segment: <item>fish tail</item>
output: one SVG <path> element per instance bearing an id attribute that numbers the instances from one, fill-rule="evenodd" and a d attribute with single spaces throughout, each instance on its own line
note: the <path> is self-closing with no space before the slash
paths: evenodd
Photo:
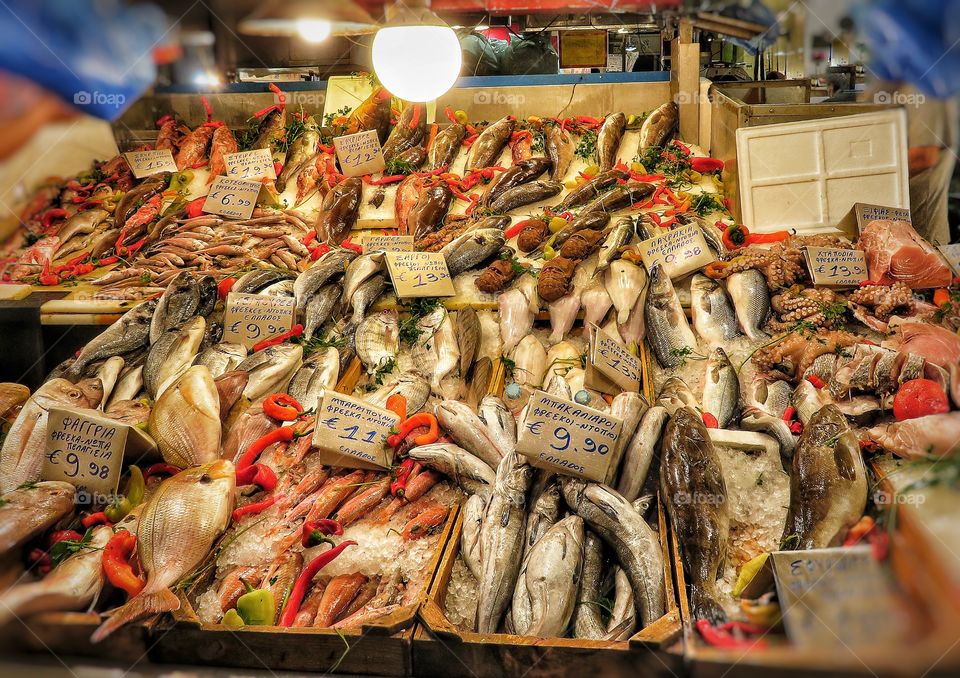
<path id="1" fill-rule="evenodd" d="M 690 603 L 694 619 L 706 619 L 715 626 L 726 621 L 726 613 L 723 608 L 710 591 L 707 591 L 702 588 L 691 586 L 691 598 Z"/>
<path id="2" fill-rule="evenodd" d="M 177 610 L 180 606 L 180 600 L 170 589 L 163 589 L 156 592 L 139 594 L 120 607 L 113 611 L 108 619 L 101 624 L 91 637 L 91 643 L 97 643 L 103 640 L 123 625 L 154 614 Z"/>

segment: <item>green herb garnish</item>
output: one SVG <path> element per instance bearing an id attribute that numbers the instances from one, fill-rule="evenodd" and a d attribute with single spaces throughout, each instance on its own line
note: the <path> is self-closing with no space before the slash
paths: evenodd
<path id="1" fill-rule="evenodd" d="M 725 211 L 722 203 L 714 194 L 706 193 L 701 193 L 694 196 L 691 202 L 691 210 L 701 216 L 704 216 L 709 213 L 715 211 Z"/>
<path id="2" fill-rule="evenodd" d="M 590 162 L 595 158 L 597 149 L 596 146 L 597 138 L 597 134 L 591 130 L 585 130 L 581 135 L 575 150 L 575 155 L 585 161 Z"/>
<path id="3" fill-rule="evenodd" d="M 49 552 L 53 567 L 57 565 L 64 560 L 74 554 L 86 549 L 94 549 L 90 545 L 93 534 L 93 528 L 88 528 L 84 534 L 81 540 L 63 540 L 59 541 L 52 546 Z"/>

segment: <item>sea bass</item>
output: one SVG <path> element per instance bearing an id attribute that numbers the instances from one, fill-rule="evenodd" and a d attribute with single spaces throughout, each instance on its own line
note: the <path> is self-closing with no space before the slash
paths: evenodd
<path id="1" fill-rule="evenodd" d="M 685 354 L 698 349 L 697 341 L 689 325 L 671 280 L 662 266 L 654 265 L 650 273 L 650 285 L 646 307 L 647 335 L 658 361 L 662 367 L 677 367 L 683 360 Z"/>

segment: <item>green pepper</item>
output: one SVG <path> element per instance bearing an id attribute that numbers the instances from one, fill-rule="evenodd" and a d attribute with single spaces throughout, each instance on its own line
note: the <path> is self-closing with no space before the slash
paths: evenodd
<path id="1" fill-rule="evenodd" d="M 178 191 L 184 189 L 189 186 L 193 179 L 193 172 L 189 170 L 185 170 L 173 174 L 170 179 L 169 189 Z"/>
<path id="2" fill-rule="evenodd" d="M 130 476 L 123 496 L 119 497 L 107 507 L 105 508 L 104 512 L 111 521 L 115 523 L 119 521 L 129 514 L 132 509 L 137 506 L 143 501 L 145 492 L 145 481 L 141 470 L 135 465 L 131 465 L 129 469 Z"/>
<path id="3" fill-rule="evenodd" d="M 240 627 L 244 626 L 244 620 L 235 608 L 230 608 L 224 615 L 222 621 L 224 625 L 235 627 Z"/>
<path id="4" fill-rule="evenodd" d="M 249 625 L 271 625 L 275 623 L 276 607 L 273 593 L 268 589 L 254 589 L 246 580 L 240 579 L 247 591 L 237 601 L 236 608 L 245 623 Z"/>

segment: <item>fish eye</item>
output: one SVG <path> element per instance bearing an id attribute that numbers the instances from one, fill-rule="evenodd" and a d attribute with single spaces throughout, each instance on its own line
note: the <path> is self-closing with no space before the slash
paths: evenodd
<path id="1" fill-rule="evenodd" d="M 73 398 L 79 398 L 82 396 L 82 392 L 78 390 L 72 390 L 68 395 L 68 397 Z"/>
<path id="2" fill-rule="evenodd" d="M 198 483 L 199 482 L 205 484 L 209 483 L 212 479 L 210 475 L 206 473 L 205 473 L 200 476 Z"/>

